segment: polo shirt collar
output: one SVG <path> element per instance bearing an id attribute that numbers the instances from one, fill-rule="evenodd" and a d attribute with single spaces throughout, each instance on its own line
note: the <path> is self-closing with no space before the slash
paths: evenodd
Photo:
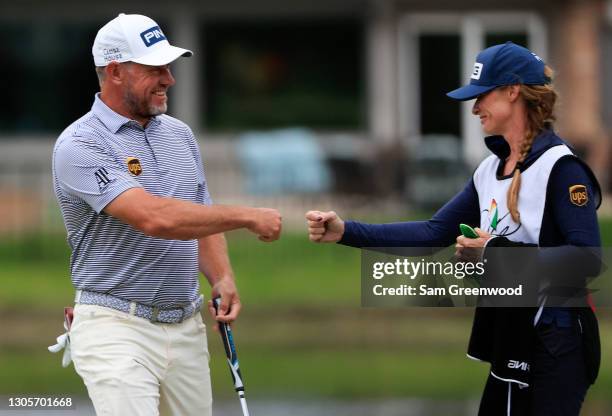
<path id="1" fill-rule="evenodd" d="M 100 121 L 114 134 L 116 134 L 122 126 L 129 124 L 136 124 L 142 128 L 139 123 L 120 114 L 119 114 L 106 105 L 100 98 L 100 94 L 99 92 L 95 94 L 94 103 L 91 110 L 93 114 L 97 116 Z M 152 117 L 146 127 L 157 125 L 160 121 L 156 117 Z"/>

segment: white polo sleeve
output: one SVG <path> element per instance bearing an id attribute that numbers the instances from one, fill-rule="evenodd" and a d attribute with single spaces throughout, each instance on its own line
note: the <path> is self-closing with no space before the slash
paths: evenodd
<path id="1" fill-rule="evenodd" d="M 127 171 L 127 165 L 122 165 L 114 155 L 94 140 L 80 137 L 71 137 L 58 144 L 54 151 L 53 164 L 54 175 L 58 185 L 64 193 L 72 197 L 83 201 L 89 205 L 99 214 L 102 210 L 119 195 L 129 189 L 143 186 Z"/>

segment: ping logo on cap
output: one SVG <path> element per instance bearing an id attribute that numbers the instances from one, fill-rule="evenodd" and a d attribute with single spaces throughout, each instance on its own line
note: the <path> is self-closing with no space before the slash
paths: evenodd
<path id="1" fill-rule="evenodd" d="M 475 62 L 473 72 L 471 76 L 471 79 L 479 80 L 482 72 L 483 66 L 483 64 L 478 62 Z"/>
<path id="2" fill-rule="evenodd" d="M 155 26 L 148 29 L 143 32 L 139 34 L 140 36 L 147 47 L 149 47 L 160 41 L 166 40 L 166 38 L 159 26 Z"/>

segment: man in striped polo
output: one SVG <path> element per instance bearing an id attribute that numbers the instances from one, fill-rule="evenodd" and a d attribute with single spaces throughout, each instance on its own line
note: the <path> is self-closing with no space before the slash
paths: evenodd
<path id="1" fill-rule="evenodd" d="M 92 49 L 101 92 L 96 95 L 91 111 L 69 126 L 58 138 L 53 154 L 53 179 L 55 192 L 62 212 L 72 253 L 70 261 L 72 281 L 77 291 L 74 321 L 69 334 L 71 353 L 77 373 L 83 378 L 97 413 L 107 415 L 157 415 L 210 415 L 212 402 L 205 328 L 199 312 L 202 303 L 197 272 L 202 271 L 212 286 L 212 297 L 221 295 L 222 301 L 217 321 L 232 322 L 241 308 L 223 232 L 244 227 L 266 242 L 279 239 L 281 224 L 279 212 L 273 209 L 212 205 L 196 140 L 187 124 L 167 115 L 167 91 L 175 82 L 168 64 L 182 56 L 192 56 L 191 51 L 171 46 L 159 26 L 147 16 L 121 14 L 101 28 L 96 37 Z"/>

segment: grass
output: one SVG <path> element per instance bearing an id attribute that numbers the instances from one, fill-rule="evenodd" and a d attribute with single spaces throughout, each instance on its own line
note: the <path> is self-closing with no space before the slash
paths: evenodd
<path id="1" fill-rule="evenodd" d="M 327 307 L 345 305 L 358 306 L 360 301 L 360 251 L 337 245 L 316 245 L 308 242 L 304 235 L 285 235 L 279 244 L 256 244 L 252 238 L 238 238 L 230 236 L 230 254 L 243 298 L 253 305 L 267 305 L 273 308 L 277 306 L 316 305 Z"/>
<path id="2" fill-rule="evenodd" d="M 360 301 L 359 277 L 360 273 L 360 251 L 337 245 L 317 245 L 309 243 L 304 236 L 293 234 L 283 236 L 282 242 L 267 244 L 261 243 L 249 235 L 233 232 L 229 237 L 230 254 L 243 300 L 250 305 L 265 305 L 274 306 L 318 304 L 327 306 L 340 305 L 358 305 Z M 30 237 L 20 241 L 5 241 L 0 247 L 1 276 L 4 290 L 0 292 L 0 304 L 4 309 L 32 303 L 36 308 L 52 308 L 65 303 L 70 303 L 74 295 L 69 276 L 69 250 L 62 236 L 46 236 L 42 238 Z M 202 290 L 207 293 L 208 283 L 203 279 Z"/>
<path id="3" fill-rule="evenodd" d="M 376 351 L 368 351 L 346 348 L 342 350 L 320 350 L 298 351 L 278 355 L 271 350 L 254 351 L 243 354 L 243 369 L 251 394 L 260 397 L 281 395 L 290 397 L 298 395 L 324 397 L 425 397 L 435 399 L 461 398 L 478 396 L 487 372 L 484 366 L 466 366 L 462 356 L 449 354 L 441 355 L 434 352 L 421 352 L 412 355 L 409 351 L 395 351 L 382 354 Z M 218 378 L 222 380 L 228 375 L 219 373 Z M 225 367 L 221 372 L 228 372 Z"/>
<path id="4" fill-rule="evenodd" d="M 255 397 L 277 396 L 290 397 L 384 397 L 410 396 L 436 398 L 464 398 L 478 395 L 486 375 L 486 368 L 482 365 L 465 365 L 465 358 L 459 354 L 442 355 L 432 352 L 413 354 L 408 351 L 395 351 L 383 354 L 377 352 L 351 348 L 339 349 L 290 350 L 263 348 L 250 348 L 245 345 L 239 345 L 240 360 L 249 394 Z M 2 394 L 37 393 L 87 395 L 81 380 L 72 367 L 64 369 L 60 366 L 61 357 L 41 351 L 27 351 L 27 360 L 24 351 L 0 350 L 0 366 L 3 370 L 0 376 L 0 386 Z M 218 397 L 231 397 L 235 394 L 231 385 L 229 371 L 220 350 L 214 349 L 212 353 L 211 371 L 214 389 Z M 444 378 L 439 374 L 448 374 Z"/>
<path id="5" fill-rule="evenodd" d="M 246 233 L 230 233 L 230 252 L 245 309 L 234 329 L 244 374 L 251 395 L 257 397 L 276 396 L 335 397 L 424 397 L 434 399 L 474 398 L 479 396 L 487 373 L 487 366 L 467 360 L 464 355 L 471 322 L 471 311 L 459 309 L 365 309 L 360 307 L 360 252 L 356 250 L 336 245 L 317 245 L 309 243 L 304 234 L 286 234 L 280 242 L 265 245 Z M 61 307 L 72 302 L 73 292 L 68 273 L 68 249 L 63 236 L 30 236 L 0 242 L 0 328 L 0 394 L 23 393 L 69 393 L 82 396 L 85 392 L 81 381 L 72 368 L 61 369 L 61 356 L 46 353 L 46 348 L 61 331 Z M 599 381 L 590 391 L 588 401 L 608 401 L 612 385 L 612 314 L 603 310 L 601 322 L 603 360 Z M 234 396 L 218 336 L 210 331 L 211 366 L 215 395 Z M 601 222 L 602 239 L 605 246 L 612 246 L 612 220 L 604 218 Z"/>
<path id="6" fill-rule="evenodd" d="M 474 362 L 465 358 L 463 347 L 433 343 L 431 339 L 421 339 L 418 345 L 405 344 L 388 347 L 384 337 L 368 345 L 345 341 L 329 346 L 288 347 L 282 344 L 253 345 L 245 334 L 238 331 L 236 335 L 241 364 L 250 395 L 256 397 L 359 397 L 363 398 L 398 397 L 420 397 L 434 399 L 456 399 L 479 397 L 488 369 L 486 364 Z M 17 349 L 9 348 L 0 349 L 0 391 L 4 394 L 31 392 L 36 393 L 65 393 L 84 395 L 85 391 L 81 381 L 72 368 L 63 369 L 60 365 L 60 356 L 47 353 L 44 349 L 32 346 Z M 209 341 L 212 359 L 211 366 L 214 391 L 218 397 L 231 397 L 234 393 L 231 387 L 228 371 L 219 340 L 211 333 Z M 604 344 L 604 359 L 599 381 L 589 392 L 589 401 L 609 401 L 609 392 L 612 385 L 612 367 L 608 358 L 612 356 L 612 326 L 609 321 L 602 332 Z"/>

